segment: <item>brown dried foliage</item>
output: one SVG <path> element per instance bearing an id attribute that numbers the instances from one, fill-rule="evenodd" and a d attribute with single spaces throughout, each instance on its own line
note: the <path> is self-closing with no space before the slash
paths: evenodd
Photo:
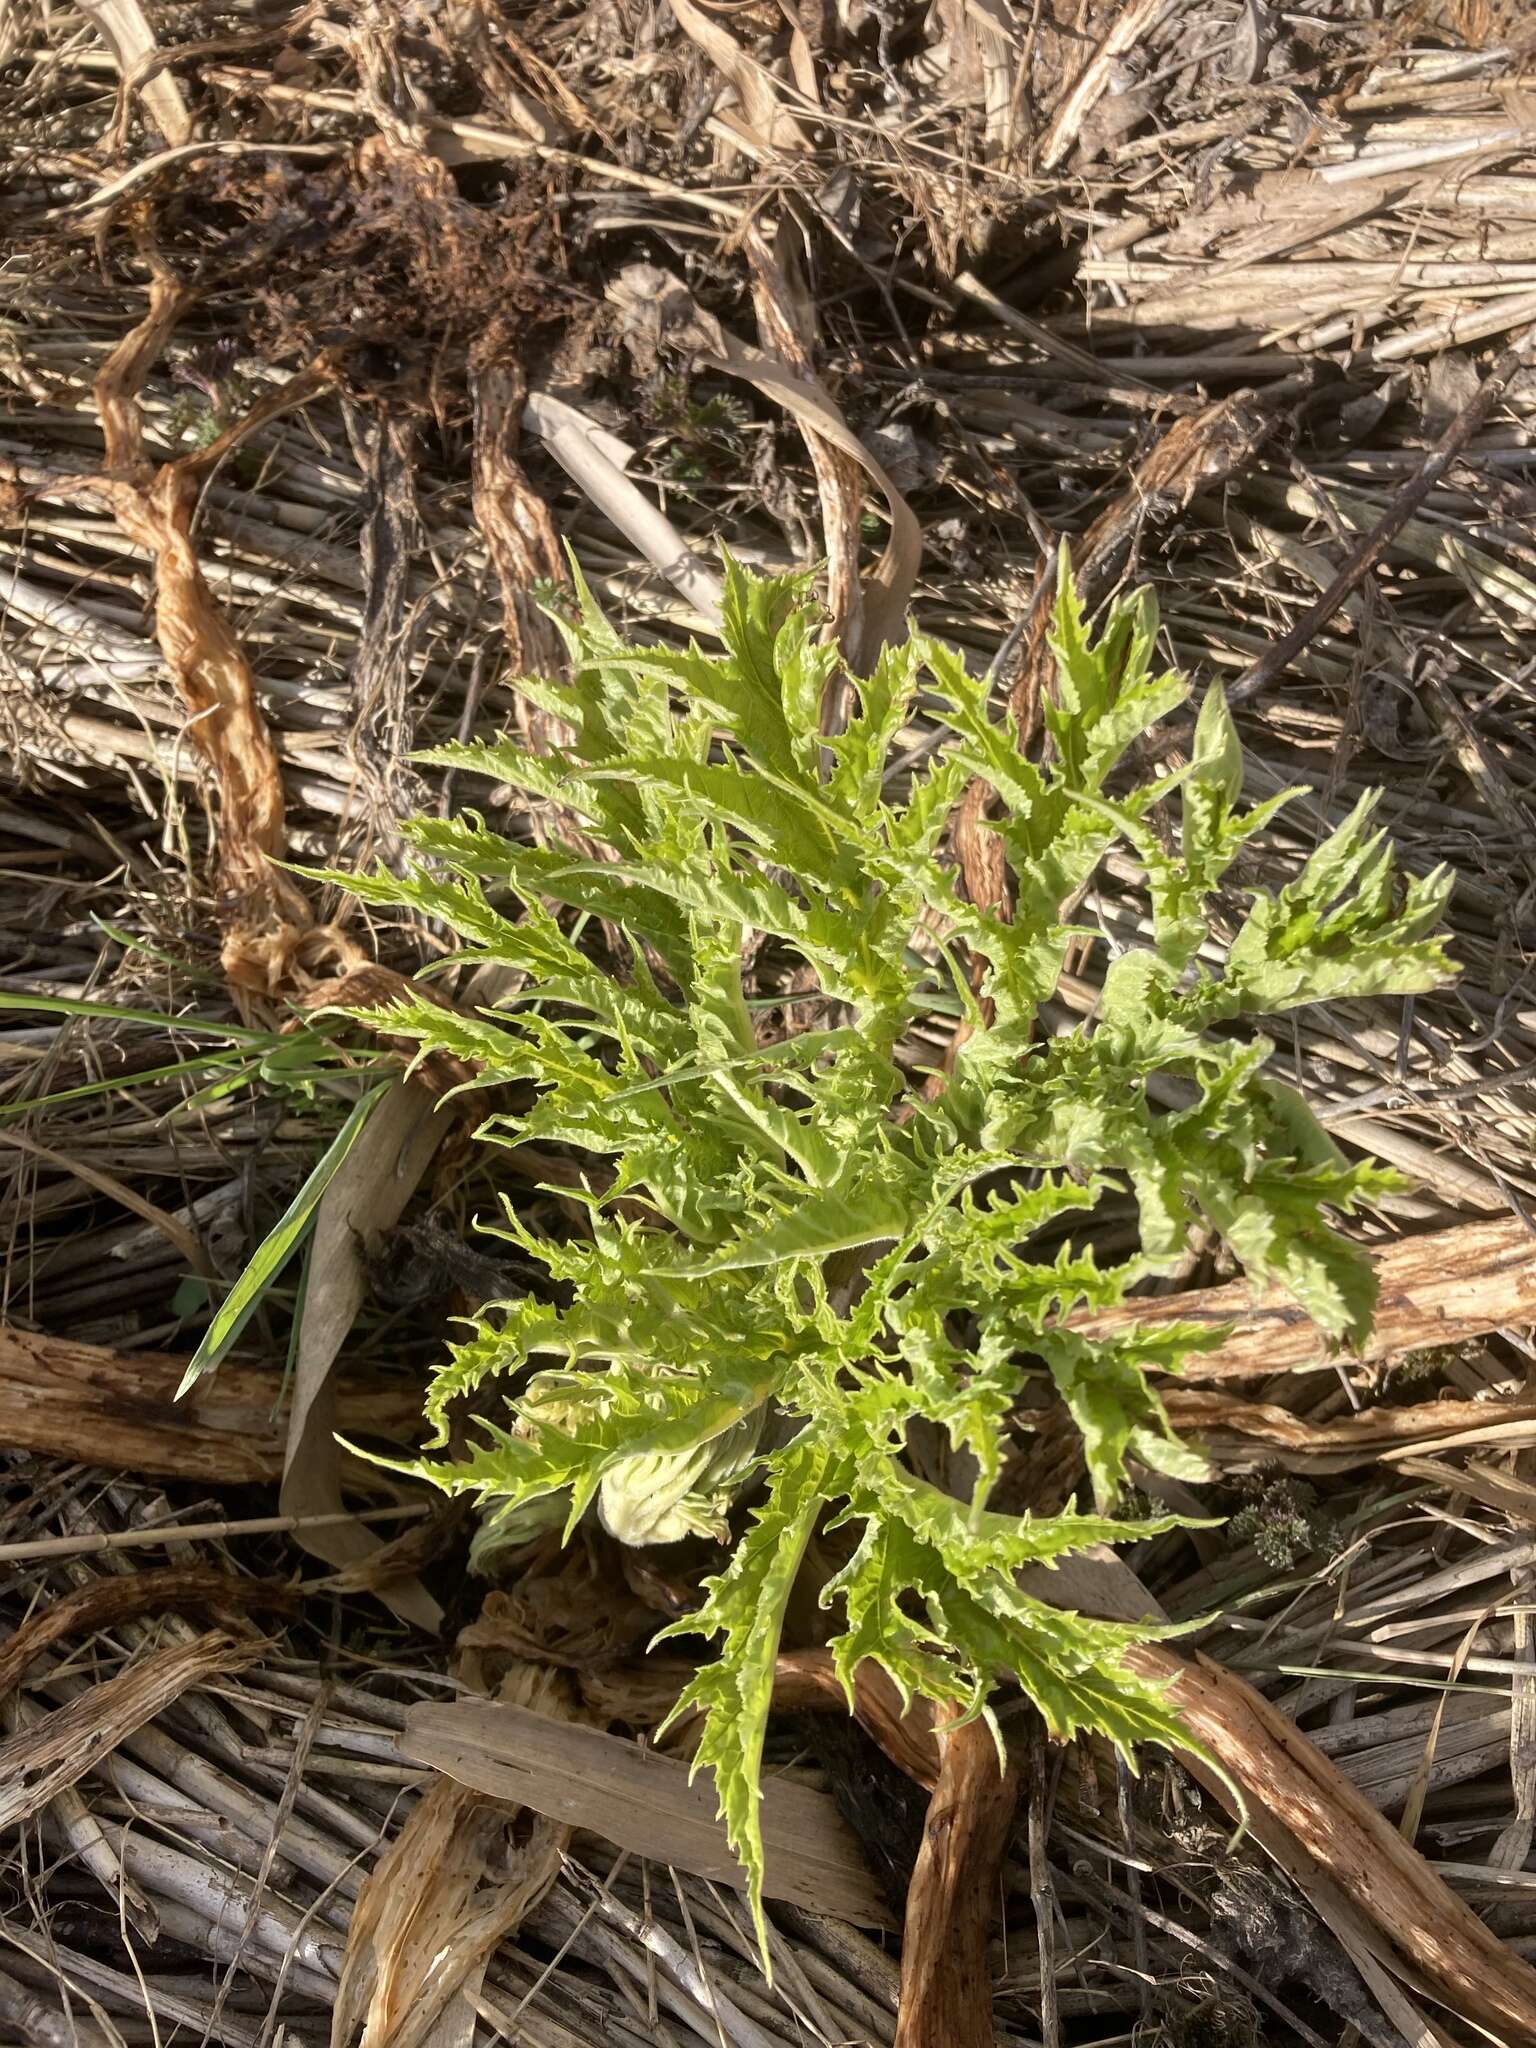
<path id="1" fill-rule="evenodd" d="M 0 1648 L 0 1698 L 23 1680 L 31 1663 L 54 1644 L 144 1615 L 159 1613 L 181 1614 L 258 1608 L 297 1613 L 299 1600 L 295 1589 L 198 1565 L 174 1566 L 94 1579 L 55 1601 L 14 1632 Z"/>
<path id="2" fill-rule="evenodd" d="M 220 793 L 219 905 L 225 970 L 241 1006 L 278 992 L 306 943 L 314 920 L 302 892 L 273 863 L 285 853 L 284 799 L 275 750 L 256 693 L 255 676 L 238 638 L 206 582 L 191 534 L 199 483 L 208 468 L 258 424 L 319 388 L 319 371 L 309 371 L 255 408 L 207 449 L 157 466 L 145 459 L 138 395 L 192 297 L 162 262 L 155 262 L 145 318 L 112 350 L 95 383 L 107 468 L 84 488 L 105 499 L 125 537 L 145 549 L 155 566 L 155 634 L 189 716 L 188 735 L 208 764 Z"/>
<path id="3" fill-rule="evenodd" d="M 477 1989 L 488 1959 L 550 1888 L 560 1873 L 570 1828 L 439 1776 L 369 1874 L 352 1920 L 337 2001 L 333 2040 L 350 2040 L 361 2025 L 361 2048 L 414 2048 L 428 2039 L 462 1989 Z M 575 1713 L 568 1688 L 555 1674 L 524 1665 L 509 1675 L 500 1696 L 560 1720 Z"/>
<path id="4" fill-rule="evenodd" d="M 341 388 L 357 400 L 388 395 L 392 406 L 421 405 L 445 422 L 465 417 L 470 369 L 526 355 L 529 339 L 567 316 L 577 297 L 567 285 L 551 176 L 540 166 L 505 170 L 508 192 L 497 207 L 472 205 L 462 197 L 453 173 L 436 158 L 380 134 L 319 168 L 281 158 L 216 160 L 183 183 L 175 210 L 176 227 L 199 243 L 209 280 L 243 289 L 249 346 L 272 362 L 306 361 L 324 353 Z M 218 240 L 208 238 L 210 212 Z"/>
<path id="5" fill-rule="evenodd" d="M 155 1474 L 203 1485 L 230 1486 L 271 1482 L 282 1472 L 283 1402 L 273 1411 L 279 1376 L 260 1367 L 230 1361 L 179 1402 L 175 1395 L 186 1369 L 186 1357 L 149 1350 L 121 1351 L 0 1325 L 0 1436 L 12 1451 L 29 1451 L 40 1457 L 76 1460 L 108 1470 Z M 370 1432 L 410 1442 L 419 1429 L 420 1395 L 408 1382 L 393 1388 L 349 1378 L 337 1391 L 338 1426 L 347 1433 Z M 364 1481 L 372 1468 L 358 1465 L 351 1478 Z"/>
<path id="6" fill-rule="evenodd" d="M 1477 1917 L 1403 1836 L 1301 1732 L 1247 1683 L 1202 1656 L 1187 1657 L 1162 1644 L 1132 1650 L 1126 1662 L 1140 1675 L 1172 1681 L 1170 1695 L 1207 1759 L 1218 1758 L 1230 1781 L 1219 1779 L 1195 1753 L 1185 1758 L 1192 1770 L 1232 1806 L 1231 1781 L 1242 1789 L 1247 1826 L 1276 1862 L 1303 1883 L 1311 1901 L 1363 1933 L 1370 1953 L 1401 1979 L 1511 2048 L 1536 2045 L 1536 1972 Z"/>

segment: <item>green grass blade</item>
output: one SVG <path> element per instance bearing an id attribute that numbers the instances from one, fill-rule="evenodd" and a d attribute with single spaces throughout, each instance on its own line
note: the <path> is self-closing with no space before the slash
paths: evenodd
<path id="1" fill-rule="evenodd" d="M 337 1135 L 277 1223 L 250 1260 L 223 1304 L 214 1316 L 183 1377 L 176 1398 L 182 1398 L 198 1381 L 218 1368 L 239 1337 L 251 1315 L 312 1226 L 320 1199 L 363 1131 L 370 1114 L 390 1084 L 385 1081 L 358 1100 Z"/>
<path id="2" fill-rule="evenodd" d="M 237 1060 L 244 1074 L 253 1070 L 248 1056 L 230 1052 L 209 1052 L 197 1057 L 123 1075 L 113 1076 L 35 1097 L 24 1097 L 0 1106 L 0 1122 L 105 1093 L 125 1093 L 144 1085 L 205 1071 L 211 1066 L 222 1066 Z"/>
<path id="3" fill-rule="evenodd" d="M 278 1033 L 193 1017 L 176 1016 L 124 1006 L 12 991 L 0 991 L 0 1011 L 32 1012 L 126 1023 L 137 1023 L 193 1035 L 218 1037 L 237 1044 L 266 1046 L 276 1041 Z"/>

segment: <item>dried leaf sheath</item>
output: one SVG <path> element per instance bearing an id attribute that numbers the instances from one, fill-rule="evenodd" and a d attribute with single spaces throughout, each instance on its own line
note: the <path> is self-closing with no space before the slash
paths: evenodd
<path id="1" fill-rule="evenodd" d="M 1145 599 L 1119 608 L 1092 642 L 1065 573 L 1053 623 L 1058 676 L 1044 767 L 1022 758 L 982 683 L 943 645 L 914 636 L 882 653 L 843 732 L 823 740 L 819 711 L 842 663 L 796 577 L 761 582 L 727 562 L 721 652 L 626 645 L 590 604 L 569 634 L 572 683 L 521 685 L 576 735 L 569 749 L 541 759 L 508 744 L 445 749 L 435 758 L 564 804 L 607 857 L 506 842 L 473 817 L 416 820 L 406 838 L 432 865 L 409 875 L 334 876 L 371 902 L 405 903 L 456 928 L 472 955 L 522 972 L 517 998 L 471 1017 L 413 998 L 370 1021 L 473 1068 L 477 1085 L 532 1084 L 533 1108 L 486 1118 L 487 1141 L 571 1148 L 586 1164 L 591 1238 L 547 1241 L 509 1212 L 506 1231 L 562 1292 L 493 1305 L 436 1380 L 427 1407 L 442 1446 L 457 1397 L 534 1365 L 518 1400 L 463 1458 L 425 1458 L 409 1469 L 488 1503 L 485 1543 L 594 1510 L 622 1541 L 664 1541 L 691 1530 L 735 1543 L 698 1612 L 673 1628 L 721 1643 L 679 1704 L 705 1717 L 697 1758 L 712 1768 L 734 1844 L 758 1888 L 757 1776 L 784 1614 L 813 1533 L 832 1557 L 830 1654 L 846 1688 L 862 1662 L 884 1668 L 900 1691 L 980 1717 L 1004 1675 L 1023 1685 L 1057 1738 L 1095 1729 L 1123 1747 L 1179 1739 L 1171 1706 L 1125 1662 L 1149 1630 L 1064 1612 L 1021 1591 L 1019 1570 L 1169 1526 L 1112 1519 L 1128 1460 L 1196 1476 L 1151 1383 L 1220 1335 L 1185 1323 L 1091 1337 L 1069 1326 L 1075 1311 L 1110 1309 L 1177 1259 L 1197 1222 L 1222 1232 L 1255 1284 L 1284 1288 L 1333 1339 L 1362 1338 L 1374 1307 L 1370 1262 L 1327 1219 L 1397 1184 L 1374 1166 L 1348 1163 L 1296 1096 L 1264 1075 L 1268 1041 L 1215 1035 L 1232 1020 L 1334 997 L 1435 987 L 1448 968 L 1433 930 L 1448 890 L 1443 875 L 1401 886 L 1365 804 L 1282 890 L 1257 892 L 1220 968 L 1209 964 L 1205 902 L 1282 799 L 1242 808 L 1242 757 L 1219 691 L 1206 697 L 1188 771 L 1126 787 L 1131 744 L 1186 700 L 1188 684 L 1153 667 L 1155 620 Z M 1035 1023 L 1081 930 L 1064 919 L 1116 843 L 1146 869 L 1153 942 L 1111 961 L 1093 1029 L 1041 1040 Z M 1078 1429 L 1100 1512 L 1021 1518 L 990 1509 L 1009 1426 L 1029 1374 L 1048 1370 Z M 978 777 L 994 792 L 1013 915 L 964 899 L 939 852 L 960 793 Z M 822 1000 L 814 1027 L 763 1043 L 744 966 L 765 942 L 814 978 Z M 886 776 L 920 684 L 951 728 L 948 750 L 898 789 Z M 550 903 L 611 920 L 637 943 L 620 980 L 571 938 Z M 1091 1249 L 1095 1209 L 1128 1189 L 1140 1215 L 1140 1249 L 1113 1262 Z M 919 1022 L 969 1023 L 945 1090 L 929 1097 Z M 903 1457 L 914 1429 L 947 1440 L 951 1493 L 918 1476 Z M 1170 1073 L 1193 1085 L 1190 1109 L 1159 1113 L 1146 1083 Z M 986 969 L 974 991 L 949 949 L 955 935 Z M 730 1511 L 751 1478 L 747 1519 Z"/>
<path id="2" fill-rule="evenodd" d="M 146 550 L 155 566 L 155 635 L 188 714 L 187 736 L 208 764 L 219 792 L 219 904 L 225 969 L 241 1002 L 274 994 L 291 971 L 299 948 L 336 952 L 334 935 L 314 933 L 311 909 L 294 881 L 273 864 L 286 853 L 283 789 L 277 758 L 245 652 L 203 575 L 191 534 L 200 478 L 255 426 L 310 394 L 321 380 L 311 372 L 294 379 L 206 449 L 155 467 L 145 459 L 138 392 L 193 296 L 160 267 L 151 278 L 149 312 L 108 357 L 95 384 L 109 473 L 90 480 L 89 489 L 105 498 L 125 536 Z"/>

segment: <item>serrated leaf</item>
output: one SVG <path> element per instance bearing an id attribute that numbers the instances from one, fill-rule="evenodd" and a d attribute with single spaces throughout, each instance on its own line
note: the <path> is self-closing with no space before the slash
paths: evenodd
<path id="1" fill-rule="evenodd" d="M 714 1275 L 809 1260 L 822 1261 L 836 1253 L 872 1244 L 893 1242 L 904 1235 L 912 1216 L 912 1186 L 891 1160 L 889 1177 L 853 1186 L 838 1186 L 806 1193 L 759 1230 L 746 1233 L 706 1257 L 674 1269 L 692 1276 Z"/>
<path id="2" fill-rule="evenodd" d="M 694 1613 L 660 1631 L 656 1641 L 687 1634 L 721 1639 L 715 1656 L 685 1688 L 659 1733 L 691 1709 L 703 1714 L 703 1728 L 689 1776 L 706 1767 L 712 1773 L 729 1840 L 746 1874 L 750 1909 L 766 1968 L 768 1952 L 762 1897 L 764 1867 L 760 1825 L 760 1766 L 785 1612 L 802 1558 L 826 1501 L 840 1492 L 844 1476 L 838 1460 L 825 1445 L 803 1440 L 773 1458 L 767 1498 L 755 1511 L 725 1571 L 705 1583 L 705 1603 Z"/>
<path id="3" fill-rule="evenodd" d="M 1080 1434 L 1096 1501 L 1108 1505 L 1118 1497 L 1125 1479 L 1126 1458 L 1133 1448 L 1148 1463 L 1147 1445 L 1157 1440 L 1173 1440 L 1167 1417 L 1149 1376 L 1153 1370 L 1174 1370 L 1186 1357 L 1218 1340 L 1198 1325 L 1172 1325 L 1148 1334 L 1134 1332 L 1116 1339 L 1090 1341 L 1062 1328 L 1043 1333 L 1036 1341 Z"/>

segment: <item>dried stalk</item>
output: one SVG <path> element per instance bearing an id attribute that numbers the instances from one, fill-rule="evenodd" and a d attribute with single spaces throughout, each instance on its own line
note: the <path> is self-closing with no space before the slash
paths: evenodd
<path id="1" fill-rule="evenodd" d="M 1001 1768 L 993 1733 L 979 1721 L 946 1728 L 941 1721 L 937 1731 L 940 1765 L 908 1898 L 902 1949 L 902 1986 L 894 2048 L 994 2048 L 991 1977 L 987 1951 L 1001 1861 L 1011 1830 L 1019 1785 L 1014 1767 Z"/>
<path id="2" fill-rule="evenodd" d="M 240 641 L 207 585 L 193 542 L 192 522 L 201 480 L 257 427 L 313 395 L 326 381 L 318 368 L 302 373 L 260 402 L 205 449 L 155 467 L 144 457 L 139 391 L 194 296 L 159 263 L 155 264 L 145 318 L 112 351 L 95 380 L 107 469 L 80 486 L 106 501 L 126 538 L 147 552 L 155 564 L 155 634 L 189 717 L 188 734 L 214 775 L 220 794 L 219 896 L 225 969 L 241 1009 L 278 993 L 305 958 L 335 956 L 352 965 L 356 951 L 336 934 L 317 932 L 305 897 L 275 863 L 286 851 L 283 790 L 275 749 L 257 698 L 255 677 Z"/>
<path id="3" fill-rule="evenodd" d="M 1508 1948 L 1442 1880 L 1402 1835 L 1308 1739 L 1245 1682 L 1200 1655 L 1192 1659 L 1155 1644 L 1132 1652 L 1127 1661 L 1141 1675 L 1167 1679 L 1191 1733 L 1241 1790 L 1249 1829 L 1280 1866 L 1297 1876 L 1315 1902 L 1344 1901 L 1356 1936 L 1363 1932 L 1372 1955 L 1402 1981 L 1512 2048 L 1536 2048 L 1536 1971 Z M 1230 1806 L 1236 1805 L 1221 1779 L 1193 1755 L 1188 1766 Z"/>

